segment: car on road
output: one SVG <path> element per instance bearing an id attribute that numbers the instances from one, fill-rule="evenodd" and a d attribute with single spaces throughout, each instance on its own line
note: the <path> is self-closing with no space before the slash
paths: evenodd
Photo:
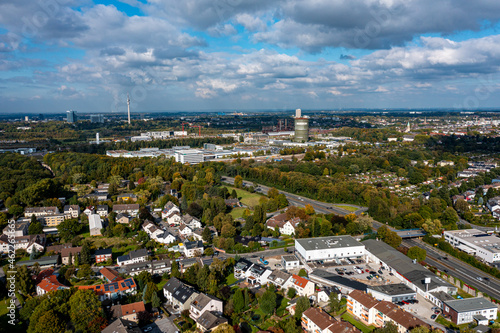
<path id="1" fill-rule="evenodd" d="M 448 273 L 448 270 L 447 269 L 443 269 L 443 272 Z"/>
<path id="2" fill-rule="evenodd" d="M 144 328 L 144 332 L 148 332 L 152 330 L 153 328 L 151 325 L 149 328 L 148 326 L 145 330 Z"/>
<path id="3" fill-rule="evenodd" d="M 430 318 L 433 320 L 436 319 L 437 315 L 436 314 L 433 314 L 433 316 L 432 314 Z"/>
<path id="4" fill-rule="evenodd" d="M 479 281 L 483 281 L 482 277 L 477 277 L 475 278 Z"/>

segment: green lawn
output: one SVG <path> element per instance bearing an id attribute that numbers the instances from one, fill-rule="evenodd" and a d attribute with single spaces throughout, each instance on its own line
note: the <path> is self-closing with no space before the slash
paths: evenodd
<path id="1" fill-rule="evenodd" d="M 233 208 L 231 212 L 230 213 L 231 217 L 232 215 L 234 219 L 242 218 L 244 211 L 248 208 L 243 207 L 239 207 L 237 208 Z"/>
<path id="2" fill-rule="evenodd" d="M 158 288 L 158 290 L 160 290 L 161 291 L 163 287 L 168 280 L 169 279 L 163 279 L 158 283 L 156 284 Z"/>
<path id="3" fill-rule="evenodd" d="M 238 280 L 234 277 L 234 273 L 230 274 L 226 279 L 226 285 L 230 285 L 236 282 Z"/>
<path id="4" fill-rule="evenodd" d="M 348 205 L 336 205 L 334 206 L 348 211 L 353 212 L 357 211 L 360 208 L 350 206 Z"/>
<path id="5" fill-rule="evenodd" d="M 473 296 L 459 289 L 458 293 L 456 294 L 464 298 L 473 298 Z"/>
<path id="6" fill-rule="evenodd" d="M 341 318 L 355 326 L 355 327 L 359 329 L 364 333 L 372 332 L 375 328 L 374 326 L 367 326 L 363 324 L 356 319 L 348 313 L 346 312 Z"/>
<path id="7" fill-rule="evenodd" d="M 259 204 L 259 200 L 262 196 L 261 194 L 255 193 L 250 193 L 250 192 L 232 187 L 227 187 L 229 192 L 232 192 L 233 189 L 235 189 L 239 199 L 240 199 L 240 202 L 249 207 L 252 208 L 258 205 Z"/>
<path id="8" fill-rule="evenodd" d="M 283 317 L 284 313 L 285 315 L 286 308 L 288 304 L 289 299 L 285 297 L 283 297 L 281 303 L 276 311 L 276 315 L 280 317 Z"/>

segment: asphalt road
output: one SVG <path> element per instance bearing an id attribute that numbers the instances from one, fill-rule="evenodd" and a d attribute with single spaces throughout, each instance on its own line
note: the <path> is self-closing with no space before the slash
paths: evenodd
<path id="1" fill-rule="evenodd" d="M 447 270 L 450 275 L 460 279 L 465 283 L 476 288 L 480 291 L 497 299 L 500 299 L 500 280 L 453 257 L 439 250 L 434 248 L 420 240 L 404 240 L 402 244 L 408 247 L 417 246 L 424 248 L 427 252 L 427 257 L 425 261 L 430 265 L 435 267 L 441 271 Z M 477 280 L 477 276 L 483 278 L 483 281 Z M 484 277 L 489 278 L 489 281 L 484 279 Z M 441 259 L 446 256 L 449 259 Z"/>
<path id="2" fill-rule="evenodd" d="M 279 193 L 283 193 L 287 198 L 290 204 L 296 206 L 300 207 L 304 207 L 306 204 L 310 204 L 315 210 L 318 214 L 319 213 L 327 214 L 334 213 L 342 216 L 353 213 L 349 211 L 335 206 L 335 205 L 311 199 L 283 191 L 279 191 Z M 270 188 L 264 185 L 258 184 L 258 188 L 256 190 L 260 193 L 266 195 Z M 222 176 L 221 180 L 230 184 L 234 184 L 234 178 L 226 176 Z M 359 209 L 354 213 L 359 214 L 367 210 L 367 207 L 361 207 L 353 205 L 348 205 Z M 253 182 L 243 181 L 243 183 L 253 184 Z"/>

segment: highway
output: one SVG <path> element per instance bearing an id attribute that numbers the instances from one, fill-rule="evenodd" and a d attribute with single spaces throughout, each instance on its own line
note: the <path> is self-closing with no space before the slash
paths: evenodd
<path id="1" fill-rule="evenodd" d="M 475 287 L 480 291 L 488 295 L 497 299 L 500 299 L 500 280 L 451 256 L 446 253 L 435 248 L 419 240 L 404 240 L 401 244 L 407 247 L 418 246 L 425 249 L 427 252 L 427 257 L 425 262 L 441 271 L 446 272 L 452 276 L 458 278 L 468 285 Z M 480 282 L 477 277 L 484 278 Z M 446 256 L 449 259 L 441 259 Z M 484 279 L 485 277 L 489 278 L 489 281 Z"/>
<path id="2" fill-rule="evenodd" d="M 300 207 L 304 207 L 306 204 L 310 204 L 315 210 L 318 214 L 319 213 L 327 214 L 334 213 L 342 216 L 353 213 L 349 211 L 338 207 L 333 204 L 326 203 L 290 193 L 283 191 L 279 191 L 279 193 L 283 193 L 286 197 L 290 204 L 296 206 Z M 256 191 L 265 195 L 270 188 L 266 186 L 258 184 Z M 221 180 L 230 184 L 234 184 L 234 178 L 226 176 L 222 176 Z M 348 205 L 359 209 L 354 213 L 359 214 L 367 210 L 367 207 L 361 207 L 353 205 Z M 243 181 L 244 184 L 253 184 L 253 182 Z"/>

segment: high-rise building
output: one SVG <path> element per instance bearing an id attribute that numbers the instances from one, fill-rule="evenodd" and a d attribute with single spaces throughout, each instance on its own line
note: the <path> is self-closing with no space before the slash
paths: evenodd
<path id="1" fill-rule="evenodd" d="M 91 113 L 90 118 L 91 123 L 104 123 L 104 118 L 102 114 L 92 114 Z"/>
<path id="2" fill-rule="evenodd" d="M 294 141 L 297 142 L 307 142 L 309 138 L 309 117 L 307 116 L 302 116 L 301 111 L 301 109 L 296 109 L 296 113 L 294 118 L 295 128 L 295 132 Z"/>
<path id="3" fill-rule="evenodd" d="M 77 120 L 77 112 L 72 110 L 68 110 L 66 115 L 67 117 L 66 119 L 68 123 L 75 123 Z"/>

